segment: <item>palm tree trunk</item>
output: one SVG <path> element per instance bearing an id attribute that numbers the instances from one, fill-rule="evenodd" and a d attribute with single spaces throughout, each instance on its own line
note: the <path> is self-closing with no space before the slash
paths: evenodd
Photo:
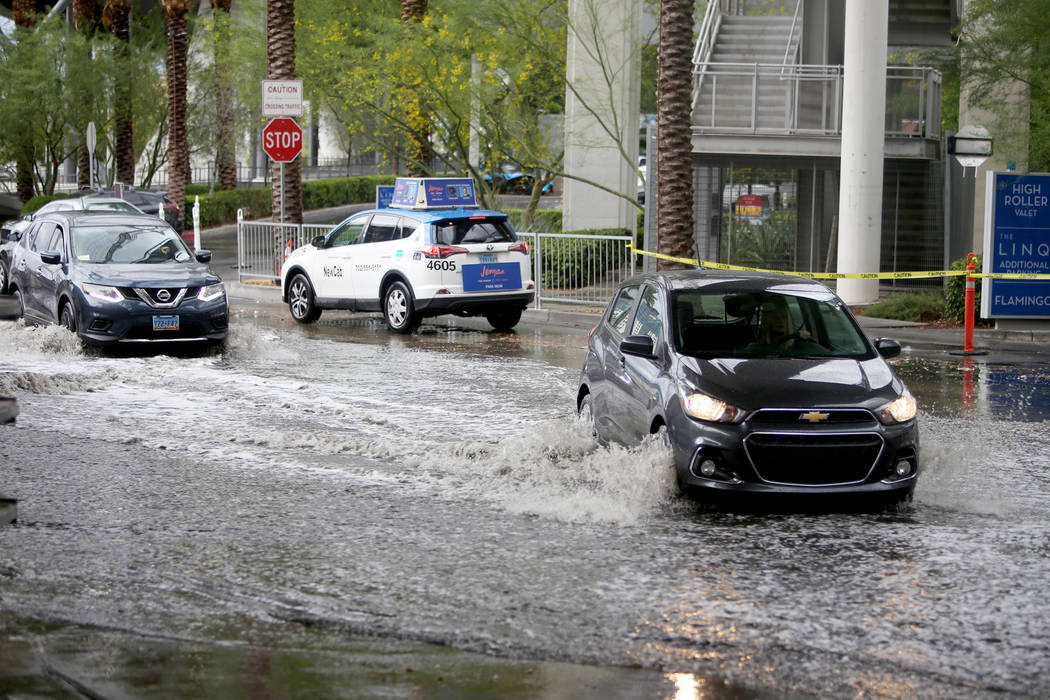
<path id="1" fill-rule="evenodd" d="M 409 146 L 407 170 L 409 174 L 416 177 L 421 177 L 428 175 L 433 162 L 434 155 L 432 146 L 430 142 L 430 118 L 426 106 L 422 100 L 416 98 L 414 108 L 408 119 L 411 140 Z M 401 0 L 401 20 L 403 24 L 416 23 L 422 22 L 426 14 L 428 0 Z"/>
<path id="2" fill-rule="evenodd" d="M 216 106 L 217 120 L 216 143 L 216 165 L 220 189 L 228 190 L 237 188 L 237 171 L 233 143 L 233 107 L 230 62 L 230 45 L 231 41 L 230 22 L 230 11 L 233 0 L 212 0 L 214 30 L 213 37 L 214 67 L 216 79 Z"/>
<path id="3" fill-rule="evenodd" d="M 34 150 L 32 141 L 27 139 L 16 145 L 16 173 L 15 177 L 17 194 L 23 202 L 27 202 L 34 195 L 33 165 L 35 160 L 33 154 Z M 12 17 L 18 30 L 25 31 L 32 27 L 35 22 L 35 0 L 12 0 Z"/>
<path id="4" fill-rule="evenodd" d="M 267 48 L 268 78 L 278 80 L 295 78 L 294 0 L 267 0 Z M 284 165 L 284 221 L 291 223 L 302 223 L 301 157 Z M 281 168 L 279 163 L 270 162 L 272 202 L 272 219 L 278 222 L 281 218 Z M 283 251 L 282 241 L 275 241 L 276 246 Z"/>
<path id="5" fill-rule="evenodd" d="M 132 186 L 135 181 L 135 167 L 133 133 L 132 94 L 132 76 L 129 64 L 130 50 L 130 22 L 131 0 L 106 0 L 103 12 L 103 22 L 110 27 L 117 42 L 115 53 L 117 69 L 115 79 L 115 102 L 114 106 L 116 179 L 120 182 Z"/>
<path id="6" fill-rule="evenodd" d="M 657 88 L 657 203 L 657 250 L 664 255 L 693 258 L 693 206 L 691 132 L 691 92 L 693 0 L 661 0 L 659 16 L 659 46 Z M 682 266 L 658 260 L 658 269 Z"/>
<path id="7" fill-rule="evenodd" d="M 95 0 L 73 0 L 72 7 L 72 17 L 75 30 L 88 37 L 93 32 L 94 28 Z M 91 156 L 84 142 L 77 146 L 77 183 L 79 189 L 88 185 L 91 180 L 89 171 L 91 160 Z M 80 105 L 89 109 L 92 95 L 85 85 L 79 85 L 77 92 L 77 99 Z M 84 139 L 87 128 L 87 119 L 77 121 L 75 138 Z M 92 61 L 90 50 L 74 59 L 80 61 Z"/>
<path id="8" fill-rule="evenodd" d="M 167 59 L 169 126 L 168 175 L 167 195 L 178 207 L 180 216 L 185 220 L 185 196 L 189 166 L 189 148 L 187 134 L 187 74 L 188 38 L 187 14 L 192 8 L 192 0 L 162 0 L 167 18 L 168 55 Z"/>

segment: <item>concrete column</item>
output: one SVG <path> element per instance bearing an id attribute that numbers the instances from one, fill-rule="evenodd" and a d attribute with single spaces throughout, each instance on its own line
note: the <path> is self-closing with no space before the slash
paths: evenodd
<path id="1" fill-rule="evenodd" d="M 613 192 L 636 196 L 640 97 L 640 60 L 642 4 L 636 0 L 569 0 L 570 25 L 568 30 L 565 138 L 565 172 L 599 184 L 612 192 L 570 178 L 564 180 L 563 207 L 563 228 L 568 231 L 589 228 L 636 228 L 637 208 Z"/>
<path id="2" fill-rule="evenodd" d="M 886 65 L 889 9 L 887 0 L 846 0 L 842 143 L 841 150 L 841 177 L 839 203 L 839 233 L 837 272 L 844 273 L 878 272 L 880 265 L 885 126 Z M 878 300 L 878 279 L 850 279 L 837 281 L 837 293 L 849 304 L 862 304 Z"/>

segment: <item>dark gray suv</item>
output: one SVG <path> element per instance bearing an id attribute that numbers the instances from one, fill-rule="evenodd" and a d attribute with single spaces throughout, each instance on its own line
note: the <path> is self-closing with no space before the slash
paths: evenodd
<path id="1" fill-rule="evenodd" d="M 637 276 L 620 285 L 590 337 L 577 395 L 578 411 L 593 423 L 598 440 L 633 444 L 649 434 L 665 432 L 674 453 L 678 485 L 699 496 L 738 494 L 855 495 L 897 504 L 911 499 L 919 468 L 919 441 L 915 400 L 884 359 L 900 353 L 900 344 L 888 339 L 869 341 L 844 303 L 823 284 L 793 276 L 704 270 L 686 270 Z"/>

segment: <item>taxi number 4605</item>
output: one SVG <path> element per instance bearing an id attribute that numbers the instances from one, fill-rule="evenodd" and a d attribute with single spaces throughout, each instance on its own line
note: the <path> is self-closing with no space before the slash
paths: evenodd
<path id="1" fill-rule="evenodd" d="M 457 269 L 455 261 L 445 260 L 429 260 L 426 266 L 429 270 L 455 271 Z"/>

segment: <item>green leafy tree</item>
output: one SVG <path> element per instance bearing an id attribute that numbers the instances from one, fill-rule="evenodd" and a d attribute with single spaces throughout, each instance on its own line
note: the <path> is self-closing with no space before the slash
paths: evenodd
<path id="1" fill-rule="evenodd" d="M 1030 172 L 1050 171 L 1050 0 L 971 0 L 967 5 L 960 32 L 959 53 L 961 74 L 972 104 L 988 110 L 996 116 L 996 124 L 989 125 L 996 140 L 996 151 L 1007 159 L 1025 163 Z"/>

